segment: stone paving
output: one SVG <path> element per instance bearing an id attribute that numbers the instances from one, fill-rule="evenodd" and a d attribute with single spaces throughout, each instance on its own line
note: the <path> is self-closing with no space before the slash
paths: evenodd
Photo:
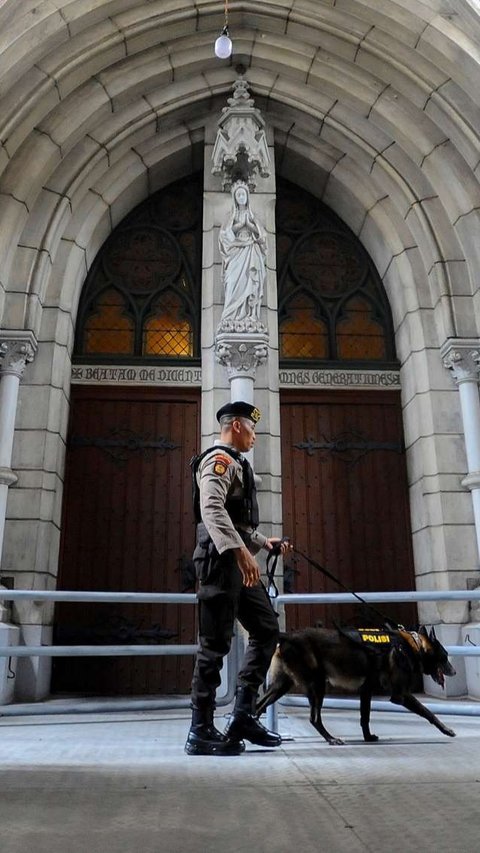
<path id="1" fill-rule="evenodd" d="M 280 749 L 264 750 L 249 746 L 242 756 L 227 758 L 188 757 L 182 752 L 189 719 L 185 711 L 157 711 L 0 718 L 0 853 L 222 853 L 301 853 L 412 853 L 416 850 L 443 853 L 477 853 L 480 847 L 480 721 L 475 717 L 449 717 L 449 724 L 458 732 L 455 739 L 446 738 L 425 722 L 406 713 L 374 713 L 372 729 L 381 737 L 380 743 L 368 745 L 361 740 L 356 711 L 326 711 L 328 729 L 345 738 L 345 745 L 331 747 L 314 734 L 303 708 L 280 713 L 279 728 L 286 739 Z"/>

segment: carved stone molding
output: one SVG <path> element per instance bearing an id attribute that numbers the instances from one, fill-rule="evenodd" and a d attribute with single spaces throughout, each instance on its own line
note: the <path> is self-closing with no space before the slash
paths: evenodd
<path id="1" fill-rule="evenodd" d="M 478 381 L 480 376 L 480 341 L 475 339 L 451 339 L 445 343 L 441 349 L 444 367 L 451 371 L 452 377 L 456 384 L 467 381 Z"/>
<path id="2" fill-rule="evenodd" d="M 263 336 L 268 336 L 268 331 L 266 326 L 261 321 L 249 316 L 245 317 L 245 318 L 232 320 L 228 319 L 222 320 L 218 328 L 218 335 L 229 334 L 259 334 Z"/>
<path id="3" fill-rule="evenodd" d="M 470 473 L 461 481 L 461 485 L 465 488 L 467 488 L 471 491 L 475 490 L 480 488 L 480 471 L 475 471 Z"/>
<path id="4" fill-rule="evenodd" d="M 0 376 L 8 375 L 12 375 L 16 376 L 20 379 L 23 375 L 27 363 L 31 362 L 34 358 L 37 347 L 37 342 L 33 333 L 29 331 L 2 330 L 0 333 Z"/>
<path id="5" fill-rule="evenodd" d="M 10 486 L 16 483 L 18 479 L 17 475 L 9 468 L 5 467 L 0 467 L 0 485 Z"/>
<path id="6" fill-rule="evenodd" d="M 212 157 L 212 174 L 222 177 L 223 190 L 229 190 L 235 180 L 241 179 L 247 182 L 251 190 L 255 190 L 257 173 L 263 178 L 269 177 L 271 170 L 271 161 L 265 131 L 265 123 L 259 110 L 254 107 L 254 101 L 249 94 L 247 81 L 242 76 L 233 83 L 233 96 L 228 99 L 228 106 L 222 109 L 223 114 L 219 121 L 217 134 Z"/>
<path id="7" fill-rule="evenodd" d="M 268 357 L 268 335 L 237 336 L 233 335 L 219 335 L 216 340 L 215 351 L 215 359 L 226 368 L 229 379 L 240 377 L 248 377 L 254 379 L 256 374 L 256 368 L 261 364 L 265 363 Z"/>

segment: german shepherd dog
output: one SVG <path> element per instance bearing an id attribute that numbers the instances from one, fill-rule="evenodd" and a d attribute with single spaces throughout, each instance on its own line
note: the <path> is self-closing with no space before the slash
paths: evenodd
<path id="1" fill-rule="evenodd" d="M 360 721 L 365 742 L 376 742 L 379 738 L 371 733 L 369 725 L 372 695 L 377 684 L 390 692 L 390 701 L 407 709 L 424 718 L 447 736 L 454 737 L 456 733 L 446 726 L 411 693 L 422 674 L 432 676 L 436 683 L 444 687 L 444 677 L 456 675 L 449 661 L 447 651 L 437 639 L 433 628 L 428 632 L 423 626 L 416 632 L 400 629 L 341 629 L 310 628 L 290 634 L 282 634 L 270 667 L 270 684 L 255 709 L 258 715 L 293 688 L 307 695 L 310 706 L 310 722 L 329 744 L 343 744 L 342 740 L 331 735 L 323 724 L 321 714 L 327 684 L 360 693 Z"/>

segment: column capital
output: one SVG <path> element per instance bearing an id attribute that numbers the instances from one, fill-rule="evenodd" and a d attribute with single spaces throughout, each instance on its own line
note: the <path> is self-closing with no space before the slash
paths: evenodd
<path id="1" fill-rule="evenodd" d="M 451 371 L 452 377 L 456 384 L 468 381 L 478 381 L 480 377 L 480 339 L 448 339 L 441 348 L 441 355 L 444 367 Z"/>
<path id="2" fill-rule="evenodd" d="M 10 374 L 16 376 L 20 379 L 23 375 L 27 363 L 32 361 L 35 355 L 38 345 L 35 335 L 30 330 L 0 330 L 0 376 L 6 375 Z"/>
<path id="3" fill-rule="evenodd" d="M 268 335 L 264 334 L 241 335 L 229 334 L 221 334 L 216 336 L 215 351 L 215 359 L 226 368 L 229 380 L 240 377 L 254 379 L 256 374 L 256 368 L 267 360 L 268 354 Z"/>

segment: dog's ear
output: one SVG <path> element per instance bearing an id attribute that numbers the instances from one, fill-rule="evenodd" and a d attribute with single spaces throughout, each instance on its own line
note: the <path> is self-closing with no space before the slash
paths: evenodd
<path id="1" fill-rule="evenodd" d="M 432 626 L 430 630 L 429 637 L 429 638 L 432 642 L 436 640 L 436 635 L 434 626 Z"/>
<path id="2" fill-rule="evenodd" d="M 423 625 L 419 627 L 419 629 L 418 633 L 428 639 L 428 633 L 424 625 Z"/>

